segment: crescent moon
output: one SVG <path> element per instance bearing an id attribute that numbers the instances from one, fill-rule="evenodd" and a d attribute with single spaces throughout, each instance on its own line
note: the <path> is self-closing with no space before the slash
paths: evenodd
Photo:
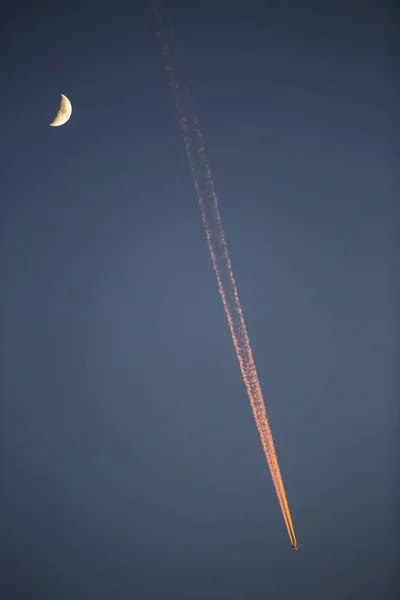
<path id="1" fill-rule="evenodd" d="M 70 101 L 65 95 L 61 94 L 61 102 L 60 107 L 56 116 L 50 126 L 60 126 L 66 123 L 69 119 L 72 113 L 72 106 Z"/>

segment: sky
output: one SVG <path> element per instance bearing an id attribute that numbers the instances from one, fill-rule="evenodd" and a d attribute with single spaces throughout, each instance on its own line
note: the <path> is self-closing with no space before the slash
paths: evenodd
<path id="1" fill-rule="evenodd" d="M 395 505 L 395 443 L 398 414 L 394 400 L 392 328 L 392 168 L 390 151 L 394 116 L 393 65 L 390 43 L 390 15 L 384 3 L 294 1 L 166 3 L 165 10 L 173 22 L 195 102 L 218 197 L 233 266 L 300 549 L 292 552 L 238 365 L 214 275 L 172 98 L 168 89 L 148 2 L 10 3 L 2 23 L 1 205 L 0 570 L 1 599 L 20 599 L 254 600 L 280 598 L 389 600 L 396 597 L 398 556 Z M 74 106 L 69 123 L 51 128 L 63 92 Z"/>

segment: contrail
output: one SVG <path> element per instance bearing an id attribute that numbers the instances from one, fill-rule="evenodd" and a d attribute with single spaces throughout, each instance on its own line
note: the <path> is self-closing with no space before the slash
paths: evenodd
<path id="1" fill-rule="evenodd" d="M 185 81 L 173 31 L 165 25 L 160 12 L 161 1 L 152 1 L 151 5 L 157 28 L 157 36 L 160 42 L 164 63 L 164 68 L 167 74 L 170 87 L 173 93 L 179 118 L 179 123 L 198 199 L 210 254 L 218 285 L 244 382 L 252 408 L 255 420 L 272 478 L 291 544 L 296 550 L 298 546 L 277 457 L 254 360 L 239 298 L 221 218 L 217 197 L 204 147 L 203 138 L 198 122 L 192 97 Z"/>

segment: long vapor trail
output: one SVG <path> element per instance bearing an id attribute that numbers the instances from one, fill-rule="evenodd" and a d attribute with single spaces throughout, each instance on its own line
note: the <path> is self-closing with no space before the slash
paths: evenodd
<path id="1" fill-rule="evenodd" d="M 176 44 L 173 30 L 165 25 L 160 10 L 161 1 L 151 1 L 152 12 L 157 26 L 157 36 L 161 45 L 164 65 L 170 87 L 174 96 L 185 147 L 198 199 L 210 254 L 218 285 L 244 382 L 252 408 L 255 420 L 292 547 L 297 548 L 297 542 L 276 453 L 273 439 L 267 416 L 261 389 L 233 273 L 216 194 L 192 97 L 185 82 L 181 61 Z"/>

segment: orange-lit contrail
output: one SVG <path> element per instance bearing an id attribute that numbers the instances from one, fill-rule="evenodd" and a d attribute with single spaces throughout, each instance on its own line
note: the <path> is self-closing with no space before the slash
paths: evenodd
<path id="1" fill-rule="evenodd" d="M 151 1 L 152 10 L 157 26 L 157 36 L 160 40 L 164 62 L 164 67 L 167 73 L 170 86 L 174 94 L 179 121 L 201 211 L 202 219 L 217 281 L 243 378 L 272 478 L 292 548 L 298 549 L 296 537 L 281 475 L 271 431 L 267 416 L 261 389 L 233 273 L 215 190 L 192 98 L 187 86 L 182 72 L 181 61 L 177 50 L 173 31 L 164 25 L 159 8 L 161 1 Z"/>

